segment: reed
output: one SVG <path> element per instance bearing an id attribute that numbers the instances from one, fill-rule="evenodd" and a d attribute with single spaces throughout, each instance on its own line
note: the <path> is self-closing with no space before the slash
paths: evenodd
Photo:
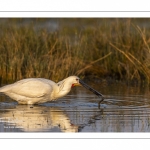
<path id="1" fill-rule="evenodd" d="M 55 30 L 51 32 L 45 27 L 36 27 L 37 24 L 46 21 L 44 20 L 34 20 L 35 22 L 25 24 L 25 21 L 20 19 L 8 19 L 8 22 L 2 23 L 0 25 L 1 30 L 0 37 L 0 82 L 3 83 L 12 82 L 23 78 L 36 77 L 41 77 L 51 79 L 57 82 L 58 81 L 70 75 L 77 75 L 82 78 L 90 76 L 98 78 L 105 78 L 107 77 L 119 80 L 133 80 L 150 82 L 150 46 L 149 48 L 150 40 L 150 32 L 148 29 L 138 26 L 139 21 L 136 19 L 83 19 L 57 19 L 60 25 L 59 30 Z M 23 22 L 21 25 L 18 23 Z"/>

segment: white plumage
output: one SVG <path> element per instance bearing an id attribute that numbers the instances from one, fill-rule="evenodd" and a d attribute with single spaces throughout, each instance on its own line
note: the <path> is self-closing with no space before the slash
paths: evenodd
<path id="1" fill-rule="evenodd" d="M 0 88 L 0 92 L 1 92 L 7 95 L 11 98 L 15 100 L 20 104 L 36 104 L 45 102 L 57 99 L 66 95 L 70 92 L 71 88 L 71 87 L 76 86 L 82 85 L 94 93 L 99 96 L 103 96 L 101 94 L 89 86 L 79 79 L 79 77 L 75 76 L 71 76 L 57 83 L 54 82 L 50 80 L 42 78 L 32 78 L 24 79 L 14 83 L 14 84 L 7 85 L 3 87 Z"/>

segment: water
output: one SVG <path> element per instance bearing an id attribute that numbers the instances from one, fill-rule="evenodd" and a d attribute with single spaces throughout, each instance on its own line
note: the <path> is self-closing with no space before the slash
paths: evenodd
<path id="1" fill-rule="evenodd" d="M 3 132 L 99 132 L 97 133 L 104 132 L 150 132 L 150 103 L 149 86 L 128 85 L 123 83 L 102 84 L 100 81 L 96 83 L 88 83 L 97 90 L 104 94 L 105 99 L 102 103 L 100 108 L 98 108 L 98 104 L 99 98 L 89 91 L 88 91 L 82 87 L 77 87 L 73 88 L 70 94 L 56 101 L 51 102 L 38 105 L 19 105 L 14 101 L 2 94 L 0 96 L 0 131 Z"/>

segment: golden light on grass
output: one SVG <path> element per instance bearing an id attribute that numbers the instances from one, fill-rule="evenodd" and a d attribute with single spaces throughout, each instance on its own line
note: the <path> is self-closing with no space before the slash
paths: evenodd
<path id="1" fill-rule="evenodd" d="M 39 20 L 34 20 L 36 24 L 32 23 L 32 22 L 21 26 L 19 23 L 22 22 L 18 19 L 14 20 L 8 19 L 7 24 L 1 22 L 0 45 L 0 82 L 12 82 L 23 78 L 34 77 L 41 77 L 51 79 L 57 82 L 58 81 L 71 75 L 78 75 L 79 77 L 92 76 L 100 78 L 109 77 L 119 80 L 134 80 L 140 81 L 145 80 L 150 82 L 150 50 L 149 46 L 150 42 L 150 33 L 148 29 L 139 27 L 138 24 L 146 20 L 130 19 L 102 19 L 104 18 L 96 19 L 87 19 L 83 18 L 81 19 L 58 19 L 59 25 L 59 29 L 51 32 L 45 27 L 38 28 L 35 26 L 40 24 Z M 40 21 L 44 23 L 44 20 Z"/>

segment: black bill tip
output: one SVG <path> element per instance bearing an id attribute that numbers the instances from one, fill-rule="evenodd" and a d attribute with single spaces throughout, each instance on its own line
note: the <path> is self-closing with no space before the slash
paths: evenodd
<path id="1" fill-rule="evenodd" d="M 99 107 L 100 105 L 100 104 L 104 99 L 103 95 L 99 92 L 94 89 L 85 83 L 80 79 L 79 78 L 79 83 L 84 87 L 92 92 L 99 97 L 101 97 L 101 101 L 99 101 Z"/>

